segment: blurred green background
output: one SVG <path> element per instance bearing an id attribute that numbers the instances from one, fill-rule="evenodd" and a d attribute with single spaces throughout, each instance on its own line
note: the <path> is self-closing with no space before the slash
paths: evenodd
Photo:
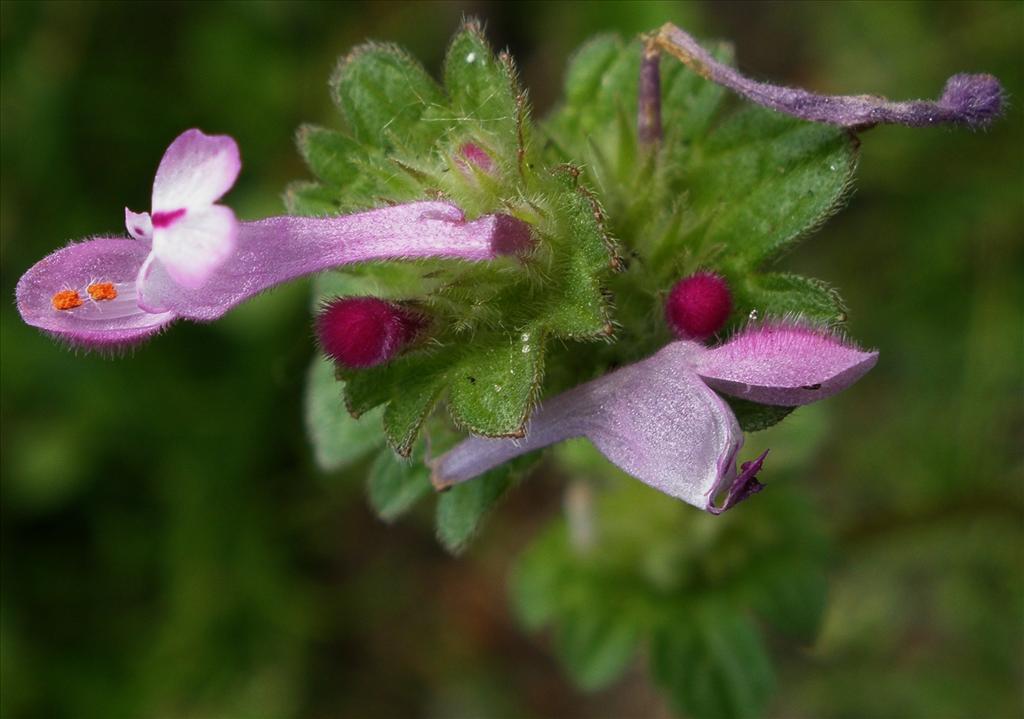
<path id="1" fill-rule="evenodd" d="M 122 208 L 147 209 L 152 174 L 168 141 L 190 126 L 235 136 L 242 148 L 244 171 L 229 201 L 243 219 L 279 213 L 285 183 L 308 176 L 292 144 L 293 131 L 303 121 L 338 126 L 325 84 L 337 57 L 366 38 L 396 41 L 437 72 L 448 39 L 464 13 L 483 18 L 494 46 L 512 49 L 539 116 L 555 102 L 568 53 L 596 30 L 634 34 L 672 19 L 698 34 L 735 41 L 741 67 L 758 76 L 832 92 L 934 97 L 954 71 L 992 71 L 1010 93 L 1009 115 L 988 132 L 883 128 L 864 133 L 857 190 L 845 210 L 782 264 L 838 285 L 851 307 L 850 334 L 883 353 L 876 370 L 799 427 L 826 434 L 808 470 L 787 481 L 809 497 L 833 545 L 829 604 L 822 633 L 813 647 L 773 646 L 780 686 L 769 713 L 778 717 L 1021 717 L 1024 658 L 1023 358 L 1024 238 L 1024 5 L 1016 2 L 738 3 L 30 3 L 0 3 L 2 73 L 1 286 L 8 299 L 21 272 L 69 239 L 123 231 Z M 299 282 L 251 302 L 212 326 L 184 324 L 118 360 L 75 355 L 20 323 L 12 300 L 2 304 L 0 704 L 4 717 L 667 717 L 667 708 L 639 668 L 601 694 L 582 694 L 567 681 L 544 636 L 520 631 L 506 606 L 506 573 L 517 553 L 562 506 L 559 479 L 538 476 L 517 489 L 464 558 L 447 557 L 433 539 L 429 511 L 389 527 L 373 518 L 363 498 L 364 466 L 329 477 L 315 471 L 304 432 L 300 397 L 313 346 L 306 283 Z"/>

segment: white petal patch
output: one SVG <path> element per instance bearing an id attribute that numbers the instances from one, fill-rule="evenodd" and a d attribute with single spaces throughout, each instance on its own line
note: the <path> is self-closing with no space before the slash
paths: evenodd
<path id="1" fill-rule="evenodd" d="M 201 286 L 215 270 L 229 258 L 235 249 L 238 230 L 238 224 L 232 209 L 223 206 L 215 205 L 203 209 L 191 210 L 167 227 L 155 228 L 153 236 L 153 253 L 175 282 L 189 289 L 195 289 Z"/>
<path id="2" fill-rule="evenodd" d="M 153 213 L 173 211 L 182 208 L 191 209 L 213 204 L 233 186 L 241 167 L 239 152 L 236 142 L 229 136 L 209 136 L 194 128 L 183 133 L 169 146 L 160 163 L 154 180 L 152 200 Z"/>

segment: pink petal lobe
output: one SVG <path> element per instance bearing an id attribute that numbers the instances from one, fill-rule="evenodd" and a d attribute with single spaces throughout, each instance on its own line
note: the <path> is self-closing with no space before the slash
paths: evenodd
<path id="1" fill-rule="evenodd" d="M 238 224 L 232 209 L 219 205 L 187 211 L 166 223 L 156 223 L 153 232 L 153 252 L 176 283 L 188 289 L 197 289 L 223 264 L 234 251 L 238 232 Z"/>
<path id="2" fill-rule="evenodd" d="M 870 370 L 877 361 L 878 352 L 865 352 L 826 332 L 813 328 L 779 324 L 767 324 L 746 329 L 721 346 L 700 352 L 694 359 L 694 369 L 711 387 L 727 394 L 765 404 L 788 406 L 802 405 L 828 397 L 850 386 Z"/>
<path id="3" fill-rule="evenodd" d="M 140 281 L 140 294 L 145 307 L 170 309 L 180 316 L 205 321 L 216 319 L 241 302 L 267 289 L 298 277 L 353 263 L 378 260 L 398 260 L 438 257 L 475 261 L 489 260 L 505 254 L 525 251 L 531 246 L 530 231 L 525 223 L 506 215 L 488 215 L 468 223 L 459 207 L 443 202 L 417 202 L 338 217 L 318 218 L 283 216 L 240 224 L 236 250 L 198 289 L 189 290 L 178 283 L 164 262 L 154 264 Z"/>
<path id="4" fill-rule="evenodd" d="M 152 238 L 153 226 L 152 219 L 147 212 L 136 213 L 125 207 L 125 222 L 127 230 L 131 237 L 137 240 L 150 243 Z"/>
<path id="5" fill-rule="evenodd" d="M 735 477 L 734 459 L 743 442 L 742 433 L 729 407 L 689 368 L 699 346 L 690 342 L 675 342 L 644 361 L 625 367 L 548 400 L 532 415 L 524 440 L 469 438 L 434 461 L 434 482 L 439 488 L 466 481 L 518 455 L 574 437 L 587 437 L 609 460 L 628 473 L 660 491 L 704 509 L 711 509 L 716 492 Z"/>
<path id="6" fill-rule="evenodd" d="M 152 200 L 152 212 L 161 212 L 197 208 L 213 204 L 233 186 L 241 167 L 238 147 L 233 138 L 225 135 L 209 136 L 197 129 L 191 129 L 178 136 L 167 149 L 161 160 L 154 180 Z"/>
<path id="7" fill-rule="evenodd" d="M 138 307 L 135 295 L 135 278 L 148 253 L 148 248 L 137 240 L 101 238 L 73 244 L 54 252 L 29 269 L 18 282 L 16 296 L 18 309 L 25 322 L 72 344 L 87 347 L 122 346 L 139 342 L 158 332 L 176 317 L 173 313 L 150 314 Z M 80 299 L 78 306 L 66 309 L 56 309 L 55 296 L 59 293 L 72 293 Z M 90 288 L 109 285 L 116 297 L 97 301 L 92 298 Z"/>

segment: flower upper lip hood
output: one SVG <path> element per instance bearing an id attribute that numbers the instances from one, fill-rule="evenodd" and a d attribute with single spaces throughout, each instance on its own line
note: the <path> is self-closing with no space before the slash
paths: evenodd
<path id="1" fill-rule="evenodd" d="M 735 460 L 743 443 L 743 434 L 731 409 L 712 389 L 762 403 L 795 406 L 826 398 L 852 384 L 874 366 L 878 353 L 863 351 L 828 333 L 794 324 L 767 324 L 746 329 L 724 345 L 710 349 L 692 341 L 673 342 L 651 357 L 574 388 L 546 401 L 531 417 L 528 433 L 522 441 L 471 437 L 433 461 L 433 480 L 438 489 L 466 481 L 516 456 L 574 437 L 586 437 L 613 463 L 650 486 L 713 513 L 726 510 L 760 488 L 754 477 L 765 454 L 736 471 Z M 725 490 L 725 502 L 716 505 L 715 497 Z"/>
<path id="2" fill-rule="evenodd" d="M 154 182 L 152 214 L 124 211 L 130 238 L 103 237 L 72 244 L 40 260 L 21 277 L 16 288 L 17 307 L 24 321 L 70 343 L 87 347 L 123 346 L 145 340 L 178 318 L 206 321 L 215 320 L 237 304 L 269 288 L 298 277 L 347 264 L 376 260 L 439 257 L 477 262 L 529 251 L 533 244 L 529 225 L 509 215 L 491 214 L 469 221 L 457 206 L 443 201 L 412 202 L 343 216 L 314 218 L 281 216 L 239 223 L 230 209 L 214 203 L 232 186 L 241 167 L 236 143 L 228 136 L 209 136 L 193 128 L 176 138 L 162 157 Z"/>

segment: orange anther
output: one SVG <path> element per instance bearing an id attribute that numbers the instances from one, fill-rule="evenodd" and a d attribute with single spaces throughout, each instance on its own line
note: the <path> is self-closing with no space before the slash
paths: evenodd
<path id="1" fill-rule="evenodd" d="M 88 286 L 87 290 L 92 299 L 96 301 L 101 301 L 112 300 L 116 298 L 118 294 L 116 289 L 113 283 L 105 282 L 95 283 Z"/>
<path id="2" fill-rule="evenodd" d="M 79 307 L 83 304 L 83 300 L 77 291 L 68 289 L 57 292 L 52 299 L 52 304 L 55 309 L 60 311 L 73 309 Z"/>

